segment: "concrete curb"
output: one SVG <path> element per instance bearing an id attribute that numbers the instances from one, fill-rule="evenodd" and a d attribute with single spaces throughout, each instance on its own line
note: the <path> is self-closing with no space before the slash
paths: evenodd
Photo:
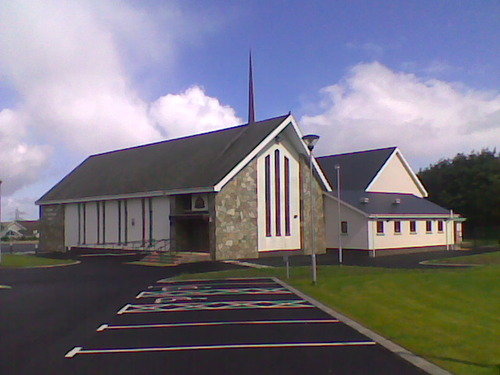
<path id="1" fill-rule="evenodd" d="M 244 261 L 230 260 L 224 260 L 226 261 L 222 261 L 222 263 L 229 264 L 246 267 L 259 269 L 272 268 L 274 268 L 271 266 L 258 264 Z"/>
<path id="2" fill-rule="evenodd" d="M 465 268 L 478 267 L 481 265 L 476 264 L 446 263 L 440 263 L 430 260 L 427 260 L 419 262 L 419 264 L 427 266 L 433 266 L 457 268 Z"/>
<path id="3" fill-rule="evenodd" d="M 344 323 L 366 336 L 407 361 L 431 375 L 453 375 L 453 374 L 422 358 L 393 342 L 374 332 L 348 317 L 305 294 L 277 278 L 273 277 L 273 278 L 277 283 L 290 290 L 302 298 L 333 317 L 340 320 Z"/>
<path id="4" fill-rule="evenodd" d="M 37 266 L 17 267 L 4 267 L 3 269 L 15 270 L 16 269 L 35 269 L 54 268 L 70 266 L 76 265 L 81 263 L 81 261 L 73 261 L 75 262 L 64 264 L 44 265 Z M 1 265 L 0 268 L 1 269 L 2 269 Z"/>

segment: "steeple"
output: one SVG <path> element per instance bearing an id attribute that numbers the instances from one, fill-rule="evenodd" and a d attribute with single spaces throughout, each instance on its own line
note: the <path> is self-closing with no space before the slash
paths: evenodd
<path id="1" fill-rule="evenodd" d="M 255 123 L 255 114 L 254 95 L 253 76 L 252 61 L 252 57 L 251 52 L 250 50 L 249 61 L 249 94 L 248 123 L 249 125 Z"/>

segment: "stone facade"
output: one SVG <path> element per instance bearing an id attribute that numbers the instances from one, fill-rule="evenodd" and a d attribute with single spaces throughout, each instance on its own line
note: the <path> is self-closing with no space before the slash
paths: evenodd
<path id="1" fill-rule="evenodd" d="M 215 237 L 216 241 L 215 248 L 215 259 L 229 259 L 258 258 L 258 247 L 257 200 L 257 161 L 255 158 L 227 184 L 222 189 L 215 197 Z"/>
<path id="2" fill-rule="evenodd" d="M 58 205 L 51 205 L 41 206 L 40 232 L 39 251 L 42 252 L 62 252 L 66 251 L 65 246 L 65 232 L 64 228 L 65 222 L 64 205 L 60 204 Z"/>
<path id="3" fill-rule="evenodd" d="M 301 195 L 300 199 L 301 209 L 301 232 L 302 236 L 301 240 L 302 248 L 306 254 L 311 254 L 312 243 L 311 228 L 311 223 L 310 219 L 311 215 L 310 174 L 309 159 L 305 157 L 301 156 L 300 161 L 300 173 Z M 324 214 L 323 190 L 322 185 L 317 174 L 315 174 L 313 180 L 313 226 L 315 254 L 326 253 L 325 217 Z"/>

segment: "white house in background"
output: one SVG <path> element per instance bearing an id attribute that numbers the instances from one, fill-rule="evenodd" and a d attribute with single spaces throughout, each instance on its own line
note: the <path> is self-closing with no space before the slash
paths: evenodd
<path id="1" fill-rule="evenodd" d="M 458 215 L 425 199 L 428 193 L 397 147 L 386 148 L 319 157 L 317 160 L 334 191 L 325 193 L 326 244 L 328 248 L 339 248 L 339 228 L 342 248 L 374 251 L 370 254 L 375 256 L 375 251 L 393 249 L 427 247 L 443 247 L 450 248 L 462 241 L 461 223 L 465 220 Z M 340 177 L 340 226 L 339 223 L 339 207 L 337 197 L 337 166 Z"/>
<path id="2" fill-rule="evenodd" d="M 29 238 L 38 238 L 39 236 L 38 228 L 39 224 L 38 220 L 15 220 L 11 222 L 5 222 L 0 224 L 0 238 L 16 239 Z"/>

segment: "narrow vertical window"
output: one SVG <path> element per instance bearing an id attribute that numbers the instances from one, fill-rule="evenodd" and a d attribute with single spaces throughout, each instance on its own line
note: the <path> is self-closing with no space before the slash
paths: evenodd
<path id="1" fill-rule="evenodd" d="M 428 233 L 432 233 L 432 222 L 431 220 L 427 220 L 426 223 L 426 232 Z"/>
<path id="2" fill-rule="evenodd" d="M 127 200 L 125 200 L 123 201 L 124 205 L 124 243 L 127 244 L 128 242 L 128 204 Z"/>
<path id="3" fill-rule="evenodd" d="M 97 225 L 97 242 L 99 245 L 100 241 L 100 227 L 101 223 L 100 208 L 100 202 L 96 202 L 96 207 Z"/>
<path id="4" fill-rule="evenodd" d="M 341 221 L 341 234 L 348 234 L 348 222 L 346 221 Z"/>
<path id="5" fill-rule="evenodd" d="M 379 220 L 378 222 L 377 220 L 377 234 L 384 234 L 384 222 Z"/>
<path id="6" fill-rule="evenodd" d="M 153 238 L 153 207 L 152 198 L 149 198 L 148 200 L 149 214 L 149 239 L 152 240 Z"/>
<path id="7" fill-rule="evenodd" d="M 77 204 L 78 216 L 78 244 L 81 244 L 81 203 L 79 203 Z"/>
<path id="8" fill-rule="evenodd" d="M 280 177 L 281 173 L 280 168 L 280 150 L 275 150 L 274 160 L 275 172 L 275 216 L 276 236 L 281 236 L 281 181 Z"/>
<path id="9" fill-rule="evenodd" d="M 146 234 L 146 227 L 145 218 L 146 220 L 145 213 L 145 198 L 142 198 L 141 200 L 142 218 L 141 216 L 142 230 L 142 244 L 143 248 L 145 246 Z"/>
<path id="10" fill-rule="evenodd" d="M 397 234 L 401 234 L 401 222 L 399 221 L 394 221 L 394 233 Z"/>
<path id="11" fill-rule="evenodd" d="M 291 222 L 290 199 L 290 163 L 288 158 L 284 156 L 284 186 L 285 220 L 285 235 L 290 237 L 291 233 Z"/>
<path id="12" fill-rule="evenodd" d="M 118 244 L 121 244 L 122 241 L 121 240 L 122 218 L 122 204 L 120 200 L 117 201 L 118 211 Z"/>
<path id="13" fill-rule="evenodd" d="M 102 203 L 102 241 L 105 245 L 106 243 L 106 203 L 104 200 Z"/>
<path id="14" fill-rule="evenodd" d="M 270 157 L 269 155 L 265 157 L 265 200 L 266 222 L 266 236 L 269 237 L 272 235 L 271 230 L 271 187 L 270 185 L 271 181 L 270 176 Z"/>
<path id="15" fill-rule="evenodd" d="M 83 222 L 83 244 L 86 244 L 86 203 L 83 203 Z"/>
<path id="16" fill-rule="evenodd" d="M 416 221 L 411 221 L 409 222 L 410 226 L 410 233 L 415 234 L 417 233 L 417 226 Z"/>
<path id="17" fill-rule="evenodd" d="M 444 224 L 442 220 L 439 220 L 438 223 L 438 232 L 443 232 L 444 230 L 444 225 L 442 224 Z"/>

